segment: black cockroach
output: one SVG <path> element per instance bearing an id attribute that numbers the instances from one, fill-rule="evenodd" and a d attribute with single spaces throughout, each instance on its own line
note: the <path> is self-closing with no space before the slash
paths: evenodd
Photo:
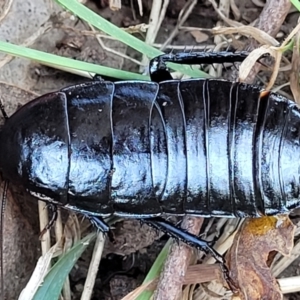
<path id="1" fill-rule="evenodd" d="M 140 219 L 144 222 L 205 251 L 210 251 L 219 262 L 224 260 L 206 242 L 159 218 L 161 214 L 237 217 L 283 214 L 300 205 L 300 171 L 298 163 L 300 152 L 300 109 L 295 103 L 275 93 L 267 92 L 256 86 L 222 80 L 204 79 L 173 80 L 166 66 L 166 62 L 197 64 L 243 61 L 246 53 L 205 52 L 192 53 L 166 54 L 153 59 L 150 64 L 150 74 L 152 81 L 122 81 L 114 83 L 100 80 L 67 87 L 59 91 L 44 95 L 26 104 L 8 119 L 2 107 L 6 121 L 0 132 L 0 170 L 6 180 L 24 185 L 31 194 L 53 205 L 72 210 L 86 216 L 102 231 L 110 230 L 102 218 L 112 214 Z"/>

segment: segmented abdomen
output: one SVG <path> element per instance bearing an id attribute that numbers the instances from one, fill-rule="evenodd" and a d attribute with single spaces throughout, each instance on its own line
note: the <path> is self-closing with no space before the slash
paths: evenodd
<path id="1" fill-rule="evenodd" d="M 258 87 L 219 80 L 194 79 L 182 81 L 173 80 L 160 83 L 129 81 L 115 83 L 105 82 L 92 82 L 69 87 L 34 100 L 23 107 L 8 120 L 0 132 L 2 141 L 6 141 L 0 149 L 1 166 L 8 179 L 21 182 L 33 194 L 51 199 L 63 205 L 67 204 L 74 209 L 102 215 L 111 214 L 143 216 L 153 216 L 164 212 L 177 215 L 184 214 L 238 216 L 281 213 L 299 204 L 299 163 L 300 159 L 299 142 L 300 115 L 298 106 L 285 98 L 273 93 L 262 92 Z M 10 152 L 10 160 L 4 159 Z"/>
<path id="2" fill-rule="evenodd" d="M 236 84 L 219 80 L 196 80 L 162 82 L 156 95 L 155 85 L 144 85 L 134 84 L 130 90 L 127 84 L 117 84 L 113 100 L 113 172 L 111 186 L 111 201 L 115 212 L 140 215 L 157 213 L 214 215 L 235 216 L 270 214 L 284 212 L 299 199 L 299 165 L 294 163 L 294 157 L 299 155 L 298 141 L 299 113 L 297 106 L 276 94 L 263 93 L 259 88 L 242 84 Z"/>

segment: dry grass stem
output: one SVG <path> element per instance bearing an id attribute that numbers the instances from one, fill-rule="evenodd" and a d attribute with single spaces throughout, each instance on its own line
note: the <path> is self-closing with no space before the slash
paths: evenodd
<path id="1" fill-rule="evenodd" d="M 114 11 L 120 10 L 122 5 L 121 2 L 121 0 L 109 0 L 109 8 Z"/>
<path id="2" fill-rule="evenodd" d="M 42 232 L 48 224 L 49 222 L 49 218 L 47 204 L 46 206 L 45 202 L 39 200 L 38 203 L 39 216 L 40 226 L 40 231 Z M 42 255 L 45 255 L 49 250 L 51 246 L 50 232 L 48 229 L 43 235 L 41 238 L 41 243 Z"/>
<path id="3" fill-rule="evenodd" d="M 162 21 L 164 20 L 168 5 L 169 5 L 169 0 L 165 0 L 163 4 L 162 5 L 162 0 L 155 0 L 152 2 L 152 6 L 149 18 L 149 26 L 146 34 L 145 43 L 151 45 L 154 43 L 161 25 Z M 143 68 L 147 65 L 149 61 L 147 56 L 143 55 L 141 62 L 142 67 L 143 66 L 139 71 L 144 72 Z"/>
<path id="4" fill-rule="evenodd" d="M 228 35 L 232 34 L 236 34 L 243 35 L 249 37 L 249 36 L 253 38 L 260 43 L 265 45 L 275 46 L 279 46 L 279 42 L 274 38 L 265 32 L 259 29 L 252 26 L 241 26 L 239 27 L 216 27 L 212 29 L 212 33 L 216 35 L 223 34 L 228 34 Z"/>
<path id="5" fill-rule="evenodd" d="M 290 0 L 268 0 L 265 5 L 259 17 L 254 24 L 254 28 L 255 27 L 261 30 L 274 38 L 276 36 L 286 17 L 290 9 L 291 5 Z M 251 84 L 255 78 L 261 67 L 261 64 L 256 64 L 252 69 L 248 77 L 246 82 Z M 251 51 L 258 46 L 256 40 L 251 40 L 248 46 L 244 47 L 247 51 Z M 275 81 L 273 77 L 271 81 Z"/>
<path id="6" fill-rule="evenodd" d="M 300 253 L 300 241 L 297 241 L 294 246 L 290 255 L 285 257 L 282 257 L 277 261 L 276 262 L 272 268 L 273 275 L 276 277 L 280 275 L 284 270 L 298 258 Z"/>
<path id="7" fill-rule="evenodd" d="M 140 16 L 143 16 L 143 5 L 142 0 L 137 0 L 138 3 Z"/>
<path id="8" fill-rule="evenodd" d="M 195 0 L 189 0 L 185 5 L 181 11 L 179 15 L 177 23 L 175 27 L 169 36 L 169 37 L 164 43 L 160 49 L 160 50 L 164 51 L 166 46 L 170 44 L 174 38 L 178 33 L 181 27 L 187 19 L 198 2 Z"/>
<path id="9" fill-rule="evenodd" d="M 289 96 L 291 95 L 281 90 L 291 84 L 288 82 L 283 84 L 282 85 L 276 86 L 274 86 L 272 90 L 274 93 L 278 93 L 286 97 L 287 98 L 291 97 Z"/>
<path id="10" fill-rule="evenodd" d="M 253 4 L 254 4 L 258 7 L 262 7 L 260 8 L 264 7 L 265 3 L 264 1 L 256 0 L 251 0 Z"/>
<path id="11" fill-rule="evenodd" d="M 214 246 L 214 248 L 218 253 L 223 254 L 231 247 L 239 227 L 232 228 L 232 231 L 229 227 L 225 227 L 224 233 L 221 236 L 216 242 Z M 205 263 L 210 264 L 214 263 L 215 261 L 215 259 L 211 257 L 210 257 L 206 259 L 205 258 Z M 241 226 L 242 222 L 238 225 Z M 229 229 L 227 230 L 226 228 L 227 228 Z"/>
<path id="12" fill-rule="evenodd" d="M 0 22 L 2 22 L 2 21 L 6 16 L 9 12 L 12 4 L 13 2 L 13 0 L 6 0 L 8 1 L 4 1 L 4 4 L 2 8 L 3 11 L 0 17 Z"/>
<path id="13" fill-rule="evenodd" d="M 97 40 L 102 48 L 106 51 L 110 53 L 116 54 L 116 55 L 125 59 L 127 59 L 138 65 L 142 65 L 141 62 L 121 52 L 115 50 L 109 47 L 107 47 L 99 36 L 96 36 Z"/>
<path id="14" fill-rule="evenodd" d="M 244 24 L 235 21 L 228 18 L 221 9 L 219 9 L 217 4 L 216 1 L 212 0 L 209 0 L 209 1 L 212 5 L 214 9 L 217 13 L 221 19 L 222 20 L 227 24 L 230 26 L 234 27 L 238 27 L 243 25 Z"/>
<path id="15" fill-rule="evenodd" d="M 54 225 L 56 242 L 57 241 L 59 241 L 63 239 L 63 228 L 61 216 L 61 211 L 59 208 L 57 211 L 58 215 Z M 70 286 L 69 277 L 67 277 L 63 287 L 62 295 L 63 294 L 65 300 L 71 300 L 71 290 Z"/>
<path id="16" fill-rule="evenodd" d="M 220 64 L 214 64 L 209 66 L 209 75 L 213 76 L 214 77 L 220 78 L 222 73 L 223 66 Z M 230 10 L 230 4 L 228 0 L 221 0 L 219 3 L 219 5 L 218 10 L 227 17 L 228 17 Z M 218 35 L 215 35 L 214 38 L 214 42 L 216 46 L 214 50 L 215 51 L 220 51 L 220 50 L 222 47 L 222 43 L 223 41 L 222 36 Z M 222 21 L 218 21 L 216 25 L 216 26 L 220 26 Z"/>
<path id="17" fill-rule="evenodd" d="M 241 16 L 241 12 L 240 11 L 236 5 L 235 0 L 230 0 L 230 7 L 235 19 L 238 20 L 240 20 Z"/>
<path id="18" fill-rule="evenodd" d="M 277 75 L 270 78 L 274 78 L 274 80 L 276 80 L 278 71 L 280 65 L 281 57 L 281 53 L 267 46 L 263 46 L 261 47 L 256 49 L 251 52 L 248 56 L 241 64 L 239 68 L 239 81 L 242 82 L 247 82 L 250 73 L 252 69 L 255 65 L 258 60 L 265 54 L 269 54 L 275 58 L 275 65 L 278 69 L 274 68 L 274 72 L 273 73 Z M 274 83 L 274 81 L 272 81 L 272 86 Z"/>
<path id="19" fill-rule="evenodd" d="M 42 283 L 45 277 L 51 266 L 51 264 L 52 258 L 56 257 L 62 253 L 62 241 L 58 241 L 53 247 L 49 249 L 49 251 L 39 258 L 33 273 L 25 288 L 23 290 L 18 300 L 25 300 L 32 299 L 37 290 Z"/>
<path id="20" fill-rule="evenodd" d="M 296 277 L 292 277 L 286 278 L 278 279 L 278 283 L 283 294 L 286 294 L 298 292 L 300 291 L 300 276 L 294 276 Z"/>
<path id="21" fill-rule="evenodd" d="M 83 291 L 81 298 L 83 300 L 87 300 L 91 299 L 95 282 L 98 271 L 99 266 L 101 259 L 105 241 L 105 237 L 103 233 L 102 232 L 98 232 L 97 237 L 95 244 L 93 253 L 88 272 Z"/>

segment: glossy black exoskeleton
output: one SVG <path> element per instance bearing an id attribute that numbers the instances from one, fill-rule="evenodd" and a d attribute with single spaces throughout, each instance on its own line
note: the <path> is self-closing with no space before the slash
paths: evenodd
<path id="1" fill-rule="evenodd" d="M 140 219 L 179 238 L 192 245 L 211 251 L 221 261 L 221 257 L 210 248 L 207 243 L 159 218 L 160 214 L 238 217 L 269 215 L 284 213 L 300 205 L 299 149 L 300 127 L 300 109 L 295 103 L 275 93 L 266 92 L 257 86 L 212 79 L 173 80 L 165 65 L 167 61 L 182 63 L 204 63 L 241 61 L 247 56 L 243 53 L 204 53 L 164 54 L 151 61 L 150 70 L 152 81 L 122 81 L 118 82 L 96 81 L 68 87 L 40 97 L 26 104 L 7 120 L 0 132 L 0 170 L 6 180 L 23 184 L 32 195 L 58 206 L 73 210 L 88 217 L 102 230 L 109 230 L 101 218 L 112 214 Z"/>

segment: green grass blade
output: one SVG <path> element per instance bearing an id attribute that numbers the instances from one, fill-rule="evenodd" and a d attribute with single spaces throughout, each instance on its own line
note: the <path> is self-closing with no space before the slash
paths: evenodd
<path id="1" fill-rule="evenodd" d="M 32 300 L 54 300 L 58 299 L 62 289 L 64 283 L 68 275 L 78 259 L 90 243 L 96 236 L 96 233 L 91 233 L 84 238 L 72 247 L 64 256 L 60 258 L 57 262 L 50 270 L 46 276 L 43 283 L 39 288 Z"/>
<path id="2" fill-rule="evenodd" d="M 158 256 L 155 261 L 144 280 L 143 283 L 144 284 L 158 277 L 163 267 L 169 252 L 169 248 L 173 239 L 170 238 L 163 248 Z M 152 296 L 153 292 L 151 291 L 145 291 L 139 296 L 138 296 L 136 300 L 149 300 Z"/>
<path id="3" fill-rule="evenodd" d="M 24 47 L 12 44 L 6 42 L 0 41 L 0 51 L 10 54 L 14 56 L 26 58 L 37 61 L 42 64 L 46 65 L 60 69 L 66 69 L 66 68 L 88 72 L 120 79 L 129 80 L 133 79 L 138 80 L 147 80 L 150 78 L 148 76 L 144 76 L 136 73 L 129 72 L 107 67 L 89 63 L 75 60 L 69 58 L 63 57 Z"/>
<path id="4" fill-rule="evenodd" d="M 56 2 L 79 17 L 100 30 L 113 37 L 136 50 L 137 51 L 148 56 L 150 59 L 164 53 L 147 44 L 130 34 L 119 28 L 105 19 L 95 13 L 85 6 L 81 4 L 75 0 L 56 0 Z M 191 69 L 191 67 L 187 65 L 180 65 L 172 63 L 168 63 L 169 67 L 184 74 L 188 75 L 192 77 L 208 77 L 209 75 L 199 70 Z"/>
<path id="5" fill-rule="evenodd" d="M 298 10 L 299 12 L 300 10 L 300 4 L 299 0 L 290 0 L 290 1 Z"/>

